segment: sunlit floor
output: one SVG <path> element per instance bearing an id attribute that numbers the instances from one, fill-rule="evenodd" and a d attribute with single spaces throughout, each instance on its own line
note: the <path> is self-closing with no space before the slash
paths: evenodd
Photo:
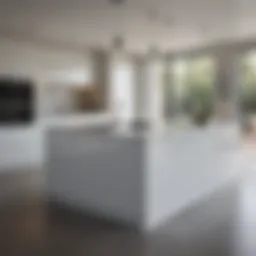
<path id="1" fill-rule="evenodd" d="M 30 172 L 16 174 L 0 175 L 0 192 L 1 196 L 0 211 L 0 255 L 6 256 L 19 255 L 38 255 L 103 256 L 112 255 L 151 256 L 213 256 L 256 256 L 256 171 L 254 174 L 253 169 L 246 171 L 230 184 L 218 191 L 213 195 L 197 205 L 182 213 L 151 234 L 144 235 L 133 229 L 127 228 L 100 220 L 47 203 L 45 199 L 42 179 L 42 175 Z M 254 161 L 252 156 L 249 161 Z"/>

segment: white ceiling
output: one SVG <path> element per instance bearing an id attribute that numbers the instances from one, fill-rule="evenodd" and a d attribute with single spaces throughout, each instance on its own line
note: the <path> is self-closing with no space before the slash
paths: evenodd
<path id="1" fill-rule="evenodd" d="M 145 50 L 154 45 L 164 50 L 177 50 L 193 46 L 215 41 L 231 39 L 253 37 L 256 35 L 256 0 L 126 0 L 123 5 L 114 6 L 109 3 L 109 0 L 0 0 L 0 29 L 29 36 L 87 46 L 93 46 L 98 45 L 109 46 L 113 37 L 120 34 L 125 38 L 127 48 L 135 50 Z"/>

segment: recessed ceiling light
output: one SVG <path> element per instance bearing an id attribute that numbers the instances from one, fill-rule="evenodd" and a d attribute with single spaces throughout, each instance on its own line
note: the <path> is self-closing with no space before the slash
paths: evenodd
<path id="1" fill-rule="evenodd" d="M 112 40 L 112 44 L 114 49 L 119 50 L 124 49 L 125 45 L 125 40 L 123 36 L 119 35 L 115 36 Z"/>
<path id="2" fill-rule="evenodd" d="M 150 9 L 149 9 L 146 14 L 147 17 L 149 21 L 156 21 L 158 18 L 158 10 L 154 8 Z"/>
<path id="3" fill-rule="evenodd" d="M 165 18 L 167 19 L 163 19 L 163 24 L 168 28 L 175 24 L 175 21 L 171 18 Z"/>
<path id="4" fill-rule="evenodd" d="M 127 1 L 125 0 L 109 0 L 109 2 L 113 5 L 121 5 L 125 3 Z"/>

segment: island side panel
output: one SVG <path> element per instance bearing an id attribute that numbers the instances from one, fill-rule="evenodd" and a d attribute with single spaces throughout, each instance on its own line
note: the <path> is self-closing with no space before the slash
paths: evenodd
<path id="1" fill-rule="evenodd" d="M 225 132 L 226 127 L 219 128 L 206 128 L 203 131 L 198 128 L 190 128 L 186 130 L 168 132 L 160 136 L 151 137 L 148 141 L 146 161 L 147 165 L 145 177 L 145 225 L 147 229 L 153 229 L 160 225 L 167 219 L 174 216 L 208 196 L 225 184 L 240 176 L 241 169 L 235 167 L 235 157 L 239 150 L 239 145 L 236 136 L 229 138 L 232 131 L 232 127 Z"/>

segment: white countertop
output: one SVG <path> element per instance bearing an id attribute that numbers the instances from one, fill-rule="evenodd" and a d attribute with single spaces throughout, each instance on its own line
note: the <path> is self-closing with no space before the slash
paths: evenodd
<path id="1" fill-rule="evenodd" d="M 48 128 L 67 128 L 78 127 L 82 125 L 87 127 L 92 125 L 96 125 L 105 124 L 109 122 L 111 122 L 111 117 L 108 113 L 102 112 L 100 113 L 93 113 L 77 114 L 63 115 L 48 117 L 44 117 L 39 119 L 38 121 L 39 125 Z"/>

